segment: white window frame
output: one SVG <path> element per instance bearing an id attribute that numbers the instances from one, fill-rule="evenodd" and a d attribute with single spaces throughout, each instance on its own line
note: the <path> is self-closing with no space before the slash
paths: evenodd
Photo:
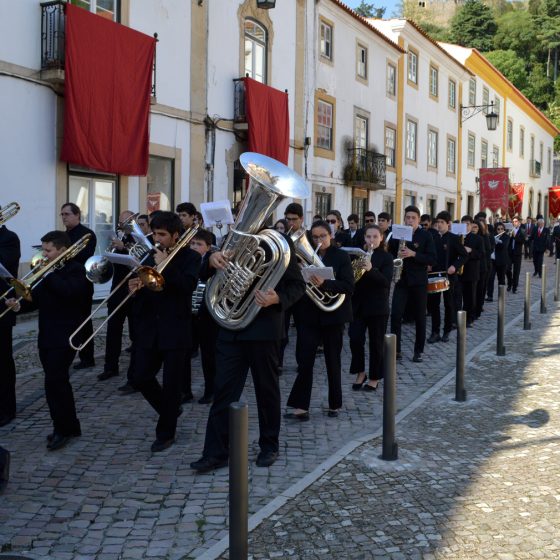
<path id="1" fill-rule="evenodd" d="M 397 66 L 390 62 L 387 65 L 386 88 L 386 93 L 391 97 L 396 97 L 396 86 Z"/>
<path id="2" fill-rule="evenodd" d="M 416 163 L 417 159 L 417 147 L 418 125 L 417 121 L 407 118 L 406 125 L 406 160 Z"/>
<path id="3" fill-rule="evenodd" d="M 490 93 L 488 88 L 484 86 L 482 92 L 482 107 L 483 105 L 482 111 L 485 115 L 488 114 L 488 108 L 487 108 L 489 104 Z"/>
<path id="4" fill-rule="evenodd" d="M 407 58 L 407 78 L 409 82 L 415 85 L 418 85 L 418 60 L 419 56 L 418 52 L 414 49 L 409 48 Z"/>
<path id="5" fill-rule="evenodd" d="M 456 85 L 457 85 L 455 80 L 449 79 L 448 84 L 448 107 L 451 109 L 455 110 L 457 105 L 456 101 L 456 90 L 457 92 Z"/>
<path id="6" fill-rule="evenodd" d="M 512 152 L 513 150 L 513 120 L 510 118 L 507 119 L 506 130 L 506 147 L 507 151 Z"/>
<path id="7" fill-rule="evenodd" d="M 520 126 L 519 133 L 519 156 L 520 158 L 524 158 L 525 152 L 525 130 L 523 126 Z"/>
<path id="8" fill-rule="evenodd" d="M 368 48 L 364 45 L 358 42 L 357 46 L 356 65 L 356 73 L 357 77 L 363 80 L 368 80 Z"/>
<path id="9" fill-rule="evenodd" d="M 429 128 L 427 138 L 427 164 L 429 168 L 437 169 L 438 165 L 438 152 L 439 136 L 438 131 L 433 129 Z"/>
<path id="10" fill-rule="evenodd" d="M 499 167 L 500 163 L 499 159 L 500 159 L 499 147 L 495 145 L 493 145 L 492 154 L 492 167 L 495 168 Z"/>
<path id="11" fill-rule="evenodd" d="M 481 163 L 480 167 L 483 168 L 487 168 L 488 166 L 488 143 L 485 139 L 481 139 Z"/>
<path id="12" fill-rule="evenodd" d="M 469 105 L 476 105 L 477 84 L 475 76 L 474 78 L 470 78 L 469 83 L 469 96 L 468 94 Z"/>
<path id="13" fill-rule="evenodd" d="M 429 93 L 430 97 L 438 99 L 439 95 L 439 70 L 435 65 L 431 64 L 430 65 Z"/>
<path id="14" fill-rule="evenodd" d="M 247 44 L 251 42 L 251 57 L 250 66 L 247 65 L 247 55 L 245 55 L 245 72 L 251 78 L 259 82 L 267 84 L 268 58 L 268 32 L 265 26 L 258 21 L 252 18 L 246 18 L 244 24 L 244 52 L 247 53 Z M 249 23 L 261 29 L 264 35 L 264 41 L 247 31 L 246 26 Z M 262 53 L 262 67 L 257 69 L 258 58 L 257 53 L 259 49 Z"/>
<path id="15" fill-rule="evenodd" d="M 330 61 L 334 60 L 333 59 L 333 43 L 334 27 L 332 24 L 321 18 L 320 21 L 320 30 L 319 39 L 320 45 L 319 45 L 321 57 Z"/>
<path id="16" fill-rule="evenodd" d="M 446 168 L 447 174 L 454 175 L 456 174 L 456 139 L 449 137 L 447 137 L 447 146 L 446 155 L 447 153 L 446 162 Z"/>
<path id="17" fill-rule="evenodd" d="M 317 103 L 317 124 L 316 143 L 316 147 L 329 151 L 333 151 L 334 140 L 333 136 L 334 124 L 334 105 L 327 101 L 318 98 Z M 324 123 L 320 122 L 322 117 L 328 120 L 330 119 L 330 127 L 328 122 Z M 321 144 L 321 140 L 328 140 L 328 146 Z M 328 134 L 322 134 L 323 131 L 328 131 Z"/>
<path id="18" fill-rule="evenodd" d="M 467 153 L 467 166 L 470 168 L 474 168 L 475 166 L 476 139 L 475 134 L 468 132 Z"/>
<path id="19" fill-rule="evenodd" d="M 397 132 L 396 127 L 385 125 L 385 147 L 386 163 L 387 167 L 395 168 L 396 164 L 396 152 Z"/>

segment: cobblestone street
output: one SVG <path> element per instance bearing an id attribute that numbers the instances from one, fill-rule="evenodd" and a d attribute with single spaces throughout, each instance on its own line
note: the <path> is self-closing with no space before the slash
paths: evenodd
<path id="1" fill-rule="evenodd" d="M 518 294 L 507 293 L 506 323 L 513 322 L 506 332 L 507 356 L 499 358 L 495 354 L 497 300 L 485 305 L 485 313 L 468 334 L 467 403 L 454 403 L 454 385 L 439 383 L 455 366 L 455 331 L 447 344 L 426 345 L 423 364 L 412 363 L 413 328 L 403 327 L 403 361 L 397 368 L 398 411 L 408 411 L 398 424 L 399 461 L 387 463 L 379 460 L 380 440 L 373 436 L 381 427 L 382 393 L 353 392 L 348 371 L 350 355 L 346 339 L 343 360 L 344 409 L 338 418 L 326 418 L 327 387 L 322 356 L 317 360 L 310 423 L 282 423 L 280 459 L 269 470 L 254 466 L 257 449 L 257 420 L 251 383 L 244 396 L 249 403 L 250 514 L 256 514 L 251 522 L 250 553 L 254 558 L 501 558 L 558 558 L 560 554 L 560 421 L 557 416 L 560 404 L 558 359 L 560 316 L 549 292 L 547 315 L 539 315 L 538 306 L 533 308 L 533 331 L 522 331 L 523 291 L 525 272 L 533 267 L 525 260 Z M 120 396 L 116 388 L 124 382 L 124 375 L 101 383 L 95 378 L 102 370 L 103 340 L 96 341 L 97 367 L 71 375 L 83 434 L 59 453 L 46 452 L 45 439 L 51 428 L 36 349 L 35 321 L 18 324 L 14 335 L 18 369 L 18 418 L 0 431 L 0 444 L 12 452 L 11 480 L 0 500 L 0 550 L 36 558 L 80 560 L 215 558 L 222 554 L 227 530 L 228 471 L 224 468 L 212 474 L 195 475 L 187 465 L 200 456 L 209 406 L 192 403 L 184 405 L 176 444 L 164 453 L 152 455 L 149 449 L 155 435 L 156 415 L 139 394 Z M 281 380 L 283 400 L 287 397 L 295 375 L 293 328 Z M 193 361 L 193 387 L 196 399 L 203 393 L 199 358 Z M 554 260 L 546 257 L 549 291 L 553 286 Z M 539 302 L 540 280 L 532 278 L 532 302 Z M 120 371 L 125 372 L 128 355 L 124 353 Z M 270 503 L 280 495 L 280 509 Z"/>

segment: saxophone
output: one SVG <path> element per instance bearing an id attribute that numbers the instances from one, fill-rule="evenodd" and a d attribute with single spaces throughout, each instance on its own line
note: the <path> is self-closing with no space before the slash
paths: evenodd
<path id="1" fill-rule="evenodd" d="M 404 262 L 403 258 L 398 257 L 393 260 L 393 282 L 396 283 L 400 280 L 402 273 Z M 406 242 L 404 239 L 400 239 L 399 243 L 398 254 L 399 254 L 404 250 L 406 246 Z"/>

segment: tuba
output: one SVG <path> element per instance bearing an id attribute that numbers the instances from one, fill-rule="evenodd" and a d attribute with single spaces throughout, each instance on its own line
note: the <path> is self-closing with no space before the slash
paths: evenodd
<path id="1" fill-rule="evenodd" d="M 248 152 L 240 155 L 240 163 L 249 176 L 249 185 L 234 224 L 225 238 L 221 249 L 228 261 L 226 268 L 219 270 L 208 282 L 205 297 L 207 307 L 213 318 L 219 325 L 231 330 L 238 330 L 248 327 L 261 309 L 255 302 L 254 293 L 258 290 L 264 290 L 276 287 L 290 263 L 290 247 L 285 237 L 275 230 L 267 229 L 260 231 L 269 216 L 284 198 L 307 198 L 310 190 L 301 177 L 286 166 L 273 159 L 257 153 Z"/>
<path id="2" fill-rule="evenodd" d="M 4 225 L 7 221 L 16 215 L 20 210 L 20 206 L 17 202 L 12 202 L 0 209 L 0 226 Z"/>

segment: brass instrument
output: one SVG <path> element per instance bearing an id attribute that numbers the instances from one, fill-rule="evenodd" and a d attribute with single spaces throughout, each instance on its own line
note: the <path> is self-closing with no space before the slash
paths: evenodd
<path id="1" fill-rule="evenodd" d="M 325 266 L 312 247 L 307 237 L 305 228 L 301 228 L 290 235 L 294 244 L 298 261 L 302 267 L 306 267 L 310 266 L 321 267 Z M 323 290 L 309 282 L 306 285 L 306 294 L 321 311 L 331 312 L 339 308 L 345 300 L 345 294 L 333 294 Z"/>
<path id="2" fill-rule="evenodd" d="M 6 223 L 6 222 L 17 214 L 21 208 L 19 204 L 15 202 L 12 202 L 0 209 L 0 227 Z"/>
<path id="3" fill-rule="evenodd" d="M 354 279 L 356 283 L 361 279 L 365 272 L 365 268 L 364 267 L 367 263 L 371 261 L 371 257 L 373 253 L 373 249 L 370 245 L 365 255 L 362 255 L 358 258 L 352 261 L 352 267 L 354 275 Z"/>
<path id="4" fill-rule="evenodd" d="M 206 305 L 214 320 L 221 326 L 230 330 L 239 330 L 248 326 L 262 308 L 255 303 L 255 291 L 275 288 L 288 267 L 290 260 L 290 247 L 283 235 L 271 228 L 260 231 L 271 213 L 284 198 L 307 198 L 310 190 L 301 177 L 280 162 L 260 154 L 247 152 L 240 156 L 240 162 L 250 179 L 246 195 L 242 203 L 233 226 L 229 231 L 222 246 L 222 252 L 228 261 L 226 267 L 219 271 L 209 280 L 205 295 Z"/>
<path id="5" fill-rule="evenodd" d="M 196 287 L 192 294 L 192 298 L 191 311 L 193 316 L 198 316 L 204 295 L 206 287 L 206 282 L 198 280 Z"/>
<path id="6" fill-rule="evenodd" d="M 33 274 L 35 273 L 43 266 L 49 262 L 42 256 L 42 251 L 38 251 L 32 258 L 30 262 L 30 270 L 26 275 L 22 277 L 20 281 L 24 281 Z M 5 300 L 10 292 L 14 291 L 14 287 L 10 286 L 4 293 L 0 295 L 0 300 Z M 3 314 L 0 314 L 0 318 L 8 311 L 4 310 Z M 6 278 L 6 284 L 8 281 Z"/>
<path id="7" fill-rule="evenodd" d="M 404 264 L 404 259 L 400 257 L 396 257 L 398 258 L 393 259 L 393 282 L 398 283 L 401 277 Z M 399 240 L 398 255 L 406 248 L 406 242 L 404 238 Z"/>
<path id="8" fill-rule="evenodd" d="M 33 270 L 22 279 L 11 278 L 7 280 L 11 287 L 15 292 L 18 302 L 23 299 L 27 301 L 32 301 L 32 290 L 40 284 L 46 277 L 50 273 L 61 268 L 70 260 L 76 257 L 87 245 L 91 238 L 91 234 L 85 234 L 56 258 L 49 262 L 39 261 Z M 8 308 L 0 315 L 0 319 L 5 314 L 12 308 Z"/>

